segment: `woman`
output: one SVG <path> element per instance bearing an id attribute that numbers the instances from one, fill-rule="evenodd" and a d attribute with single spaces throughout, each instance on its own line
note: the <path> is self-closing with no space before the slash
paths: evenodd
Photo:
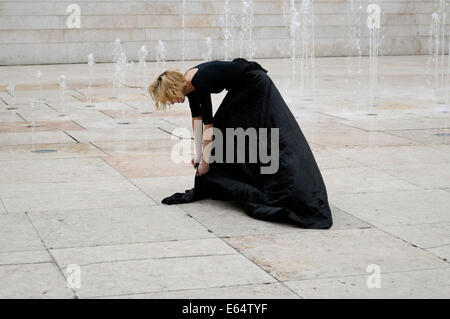
<path id="1" fill-rule="evenodd" d="M 332 219 L 327 197 L 327 192 L 320 172 L 310 148 L 297 122 L 264 68 L 255 62 L 239 58 L 232 61 L 213 61 L 202 63 L 188 70 L 185 74 L 172 70 L 168 70 L 160 75 L 149 87 L 149 92 L 158 107 L 183 102 L 187 95 L 191 111 L 196 153 L 191 163 L 197 170 L 193 189 L 181 193 L 177 193 L 162 200 L 164 204 L 180 204 L 206 198 L 237 201 L 242 204 L 247 214 L 254 218 L 275 221 L 288 221 L 302 228 L 317 229 L 326 229 L 332 227 Z M 275 169 L 267 174 L 267 162 L 260 157 L 256 161 L 249 161 L 250 153 L 255 153 L 255 145 L 258 145 L 259 154 L 277 154 Z M 257 143 L 251 144 L 252 138 L 245 139 L 245 144 L 236 143 L 234 135 L 227 135 L 226 130 L 257 131 L 252 137 Z M 224 90 L 229 90 L 213 117 L 210 93 L 218 93 Z M 210 161 L 220 152 L 224 161 Z M 236 159 L 236 154 L 243 156 L 240 161 Z"/>

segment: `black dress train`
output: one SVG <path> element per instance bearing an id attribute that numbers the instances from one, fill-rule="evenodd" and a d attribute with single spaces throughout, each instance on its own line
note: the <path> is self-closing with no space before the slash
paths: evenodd
<path id="1" fill-rule="evenodd" d="M 194 188 L 181 193 L 176 193 L 162 200 L 164 204 L 181 204 L 207 198 L 238 201 L 244 208 L 246 213 L 253 218 L 264 220 L 292 222 L 299 227 L 313 229 L 326 229 L 332 227 L 332 218 L 324 182 L 311 150 L 296 120 L 264 68 L 256 62 L 239 58 L 232 61 L 212 61 L 196 65 L 197 70 L 192 81 L 195 89 L 188 97 L 193 117 L 202 115 L 205 124 L 212 123 L 214 128 L 220 129 L 226 146 L 225 128 L 257 128 L 267 128 L 268 137 L 266 145 L 267 149 L 266 154 L 270 154 L 271 128 L 279 128 L 279 168 L 274 174 L 261 174 L 260 168 L 268 165 L 261 162 L 258 157 L 257 163 L 248 162 L 248 141 L 246 141 L 245 154 L 246 163 L 227 162 L 221 163 L 216 162 L 210 163 L 210 170 L 202 176 L 195 176 Z M 213 118 L 212 115 L 210 93 L 218 93 L 224 89 L 229 90 Z M 234 145 L 234 158 L 241 149 Z M 226 148 L 223 155 L 226 160 Z M 215 154 L 214 146 L 211 155 Z M 261 136 L 257 135 L 258 143 Z"/>

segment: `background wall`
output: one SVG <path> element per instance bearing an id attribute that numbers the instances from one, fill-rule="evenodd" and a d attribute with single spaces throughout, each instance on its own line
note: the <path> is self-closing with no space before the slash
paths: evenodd
<path id="1" fill-rule="evenodd" d="M 166 43 L 166 56 L 168 60 L 181 59 L 182 45 L 182 0 L 172 1 L 160 0 L 144 1 L 106 0 L 40 1 L 36 0 L 12 1 L 0 0 L 0 65 L 86 62 L 87 53 L 93 52 L 99 62 L 111 61 L 114 41 L 117 37 L 122 40 L 127 57 L 137 60 L 139 48 L 144 44 L 148 46 L 149 60 L 155 60 L 155 47 L 159 39 Z M 316 56 L 344 56 L 358 54 L 357 46 L 359 41 L 362 55 L 367 55 L 369 46 L 366 8 L 370 1 L 342 0 L 314 0 L 314 48 Z M 415 0 L 379 1 L 381 9 L 382 39 L 381 54 L 392 55 L 427 54 L 431 15 L 439 6 L 440 0 L 421 1 Z M 221 25 L 225 10 L 225 1 L 186 0 L 185 23 L 185 60 L 201 60 L 206 36 L 212 37 L 214 59 L 224 59 L 223 32 Z M 289 22 L 283 15 L 283 7 L 288 6 L 290 1 L 278 0 L 274 1 L 254 0 L 254 20 L 253 24 L 254 58 L 288 57 L 290 50 Z M 243 2 L 230 0 L 230 23 L 234 25 L 231 30 L 234 40 L 230 42 L 230 57 L 239 56 L 240 49 L 239 34 L 241 30 L 241 15 Z M 81 28 L 69 29 L 66 24 L 69 14 L 65 11 L 72 2 L 81 7 Z M 296 5 L 299 11 L 303 2 L 295 0 Z M 297 46 L 300 52 L 301 40 L 300 34 Z M 352 15 L 351 6 L 356 9 Z"/>

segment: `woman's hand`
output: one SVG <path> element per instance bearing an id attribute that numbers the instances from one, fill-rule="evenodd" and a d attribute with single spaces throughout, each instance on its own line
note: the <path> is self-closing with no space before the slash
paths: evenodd
<path id="1" fill-rule="evenodd" d="M 197 176 L 201 176 L 209 171 L 209 163 L 202 161 L 201 162 L 198 167 L 197 172 Z"/>

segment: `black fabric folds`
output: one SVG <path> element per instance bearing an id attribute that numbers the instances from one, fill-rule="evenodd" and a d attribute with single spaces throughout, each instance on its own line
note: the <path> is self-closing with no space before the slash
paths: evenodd
<path id="1" fill-rule="evenodd" d="M 311 150 L 296 120 L 265 70 L 256 62 L 236 58 L 233 62 L 239 63 L 243 70 L 240 79 L 228 92 L 213 118 L 213 126 L 221 130 L 226 145 L 225 128 L 267 128 L 269 135 L 267 146 L 270 155 L 270 128 L 279 128 L 279 170 L 272 174 L 261 174 L 260 168 L 268 165 L 261 162 L 259 158 L 257 163 L 226 163 L 211 162 L 209 171 L 201 176 L 195 176 L 194 187 L 184 193 L 176 193 L 162 200 L 167 205 L 187 203 L 206 198 L 221 200 L 231 200 L 239 202 L 247 214 L 255 219 L 290 222 L 302 228 L 317 229 L 326 229 L 332 227 L 332 218 L 324 182 Z M 235 145 L 235 158 L 239 148 Z M 245 158 L 249 159 L 247 149 Z M 214 148 L 211 154 L 216 154 Z M 226 159 L 226 149 L 223 155 Z"/>

